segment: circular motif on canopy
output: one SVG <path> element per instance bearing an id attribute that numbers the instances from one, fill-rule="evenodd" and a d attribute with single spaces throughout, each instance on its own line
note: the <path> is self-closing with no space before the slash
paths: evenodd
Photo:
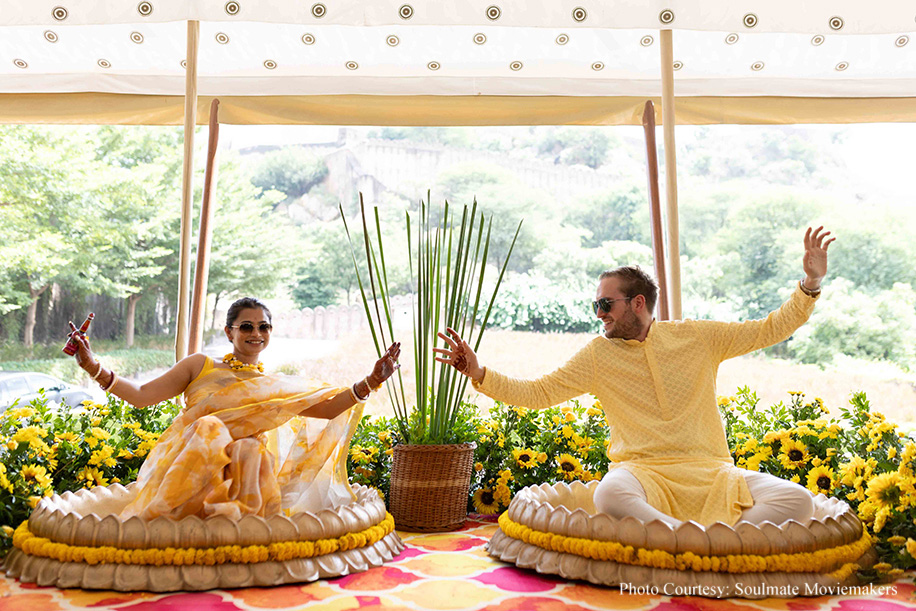
<path id="1" fill-rule="evenodd" d="M 311 11 L 312 15 L 316 18 L 323 18 L 326 14 L 327 10 L 325 5 L 320 3 L 316 3 L 311 7 Z"/>
<path id="2" fill-rule="evenodd" d="M 732 45 L 738 42 L 739 38 L 739 36 L 735 33 L 731 33 L 727 35 L 725 39 L 725 43 L 729 45 Z"/>
<path id="3" fill-rule="evenodd" d="M 399 38 L 395 35 L 390 35 L 386 38 L 386 42 L 389 46 L 394 47 L 398 45 L 400 41 L 399 42 Z"/>
<path id="4" fill-rule="evenodd" d="M 276 61 L 268 59 L 263 62 L 264 67 L 269 70 L 272 70 L 278 67 Z"/>
<path id="5" fill-rule="evenodd" d="M 683 68 L 683 62 L 679 61 L 675 61 L 673 64 L 673 70 L 677 71 Z"/>
<path id="6" fill-rule="evenodd" d="M 215 40 L 220 44 L 228 44 L 230 40 L 229 36 L 222 32 L 218 32 L 215 36 Z"/>
<path id="7" fill-rule="evenodd" d="M 509 66 L 512 71 L 520 71 L 523 67 L 523 63 L 520 61 L 512 61 Z"/>
<path id="8" fill-rule="evenodd" d="M 811 40 L 811 44 L 814 46 L 819 46 L 823 44 L 826 38 L 822 35 L 815 35 Z"/>
<path id="9" fill-rule="evenodd" d="M 427 68 L 430 70 L 434 71 L 439 70 L 441 66 L 439 62 L 435 61 L 432 61 L 427 64 Z"/>
<path id="10" fill-rule="evenodd" d="M 305 33 L 301 38 L 302 42 L 307 45 L 313 45 L 316 41 L 316 39 L 314 35 L 310 33 Z"/>
<path id="11" fill-rule="evenodd" d="M 849 67 L 849 63 L 845 61 L 839 63 L 835 66 L 836 71 L 844 71 Z"/>
<path id="12" fill-rule="evenodd" d="M 111 64 L 108 60 L 104 59 L 99 59 L 97 63 L 101 68 L 106 69 L 110 68 Z"/>
<path id="13" fill-rule="evenodd" d="M 573 9 L 572 14 L 573 19 L 577 22 L 584 22 L 587 18 L 587 12 L 585 8 L 581 7 L 577 7 Z"/>
<path id="14" fill-rule="evenodd" d="M 763 69 L 764 67 L 764 62 L 760 61 L 756 61 L 758 62 L 754 62 L 751 66 L 752 71 L 759 71 Z"/>
<path id="15" fill-rule="evenodd" d="M 643 37 L 642 37 L 640 41 L 641 46 L 647 47 L 652 45 L 654 43 L 654 39 L 651 35 L 647 35 Z"/>
<path id="16" fill-rule="evenodd" d="M 829 19 L 828 25 L 831 29 L 837 31 L 842 29 L 844 25 L 844 21 L 840 16 L 835 16 Z"/>
<path id="17" fill-rule="evenodd" d="M 354 70 L 358 69 L 358 63 L 354 61 L 348 61 L 345 65 L 348 70 Z"/>
<path id="18" fill-rule="evenodd" d="M 501 9 L 495 5 L 490 5 L 486 10 L 486 15 L 489 20 L 494 21 L 498 20 L 501 16 Z"/>
<path id="19" fill-rule="evenodd" d="M 138 32 L 135 31 L 130 33 L 130 40 L 135 43 L 137 44 L 141 44 L 144 42 L 144 38 L 142 34 Z"/>
<path id="20" fill-rule="evenodd" d="M 240 11 L 240 3 L 233 1 L 231 1 L 225 4 L 225 10 L 229 15 L 233 16 L 237 15 Z"/>
<path id="21" fill-rule="evenodd" d="M 44 37 L 48 42 L 55 43 L 59 40 L 58 35 L 52 31 L 48 30 L 44 32 Z M 900 46 L 902 45 L 897 45 Z"/>
<path id="22" fill-rule="evenodd" d="M 184 59 L 180 61 L 180 66 L 184 69 L 188 68 L 187 67 L 187 61 Z"/>
<path id="23" fill-rule="evenodd" d="M 561 45 L 561 46 L 567 44 L 569 41 L 569 36 L 564 33 L 560 33 L 555 40 L 556 44 Z"/>
<path id="24" fill-rule="evenodd" d="M 758 22 L 758 17 L 752 13 L 747 13 L 743 18 L 743 22 L 744 26 L 748 28 L 752 28 L 756 26 Z"/>
<path id="25" fill-rule="evenodd" d="M 414 11 L 411 5 L 405 4 L 400 7 L 398 11 L 399 17 L 403 19 L 410 19 L 413 15 Z"/>
<path id="26" fill-rule="evenodd" d="M 14 58 L 13 63 L 17 68 L 24 69 L 28 68 L 28 63 L 21 59 L 15 59 Z"/>
<path id="27" fill-rule="evenodd" d="M 591 69 L 595 71 L 600 71 L 604 69 L 605 65 L 601 62 L 595 62 L 591 65 Z"/>
<path id="28" fill-rule="evenodd" d="M 474 35 L 473 40 L 475 44 L 482 45 L 486 43 L 487 39 L 487 37 L 482 33 L 478 33 Z"/>
<path id="29" fill-rule="evenodd" d="M 145 17 L 150 15 L 153 11 L 153 5 L 149 2 L 144 1 L 138 4 L 137 9 L 140 15 Z"/>
<path id="30" fill-rule="evenodd" d="M 69 14 L 67 9 L 61 6 L 57 6 L 52 11 L 52 16 L 55 20 L 60 21 L 67 19 Z"/>
<path id="31" fill-rule="evenodd" d="M 909 37 L 905 35 L 901 35 L 895 42 L 895 46 L 900 47 L 907 45 L 909 41 Z"/>
<path id="32" fill-rule="evenodd" d="M 663 24 L 667 25 L 673 23 L 675 19 L 675 13 L 670 9 L 664 9 L 659 15 L 659 21 Z"/>

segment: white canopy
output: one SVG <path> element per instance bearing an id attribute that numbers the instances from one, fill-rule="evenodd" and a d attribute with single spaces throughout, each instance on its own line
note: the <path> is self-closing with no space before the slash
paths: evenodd
<path id="1" fill-rule="evenodd" d="M 204 109 L 209 97 L 221 97 L 223 122 L 382 123 L 637 123 L 645 98 L 661 96 L 659 29 L 672 29 L 679 122 L 752 122 L 916 120 L 916 4 L 912 0 L 865 3 L 860 0 L 539 0 L 468 0 L 459 3 L 424 0 L 331 0 L 294 2 L 273 0 L 33 0 L 8 3 L 0 12 L 0 121 L 181 123 L 181 99 L 185 92 L 186 21 L 200 21 L 197 91 Z"/>

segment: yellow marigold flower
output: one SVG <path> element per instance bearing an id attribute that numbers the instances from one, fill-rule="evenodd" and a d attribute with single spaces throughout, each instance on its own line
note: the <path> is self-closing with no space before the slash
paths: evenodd
<path id="1" fill-rule="evenodd" d="M 480 488 L 472 495 L 472 503 L 476 511 L 481 514 L 493 514 L 499 512 L 499 505 L 494 496 L 494 491 L 490 488 Z"/>
<path id="2" fill-rule="evenodd" d="M 100 426 L 102 420 L 101 417 L 95 417 L 90 420 L 90 423 L 92 427 L 96 427 Z"/>
<path id="3" fill-rule="evenodd" d="M 42 428 L 34 425 L 28 426 L 20 429 L 12 436 L 12 440 L 21 443 L 28 443 L 32 440 L 37 438 L 41 439 L 47 437 L 48 433 L 47 429 Z"/>
<path id="4" fill-rule="evenodd" d="M 789 431 L 785 430 L 778 431 L 772 431 L 765 434 L 763 440 L 766 444 L 771 444 L 775 442 L 780 442 L 785 439 L 790 435 Z"/>
<path id="5" fill-rule="evenodd" d="M 562 475 L 566 480 L 570 481 L 577 478 L 582 472 L 582 466 L 579 460 L 568 453 L 563 453 L 556 459 L 558 464 L 557 473 L 558 475 Z"/>
<path id="6" fill-rule="evenodd" d="M 907 553 L 913 558 L 916 559 L 916 540 L 911 538 L 907 538 L 905 545 Z"/>
<path id="7" fill-rule="evenodd" d="M 873 567 L 876 571 L 881 572 L 886 572 L 892 569 L 892 567 L 889 563 L 883 562 L 881 563 L 876 563 Z"/>
<path id="8" fill-rule="evenodd" d="M 561 421 L 561 420 L 560 416 L 556 415 L 555 415 L 551 417 L 552 422 L 556 425 L 559 425 Z"/>
<path id="9" fill-rule="evenodd" d="M 480 462 L 476 462 L 474 466 L 476 472 L 477 471 L 482 471 L 484 468 L 483 464 Z"/>
<path id="10" fill-rule="evenodd" d="M 908 488 L 912 488 L 913 484 L 910 482 L 908 487 L 906 480 L 900 476 L 898 472 L 890 472 L 877 475 L 871 478 L 868 482 L 866 490 L 866 495 L 869 501 L 879 510 L 884 509 L 890 510 L 896 508 L 903 509 L 901 503 Z"/>
<path id="11" fill-rule="evenodd" d="M 729 404 L 731 402 L 730 401 L 729 397 L 725 396 L 718 396 L 717 399 L 717 404 L 719 407 L 723 407 Z"/>
<path id="12" fill-rule="evenodd" d="M 9 440 L 6 445 L 9 450 L 14 451 L 18 448 L 18 443 L 13 440 Z"/>
<path id="13" fill-rule="evenodd" d="M 11 538 L 14 532 L 14 530 L 12 527 L 5 525 L 1 526 L 0 527 L 0 531 L 2 531 L 3 535 L 9 538 Z"/>
<path id="14" fill-rule="evenodd" d="M 100 440 L 107 440 L 112 436 L 107 431 L 101 428 L 97 427 L 93 427 L 89 430 L 91 434 Z"/>
<path id="15" fill-rule="evenodd" d="M 29 407 L 19 407 L 8 410 L 5 414 L 6 419 L 11 420 L 17 420 L 31 417 L 36 413 L 34 409 Z"/>
<path id="16" fill-rule="evenodd" d="M 391 435 L 392 435 L 391 431 L 387 430 L 379 432 L 378 437 L 379 441 L 386 444 L 389 444 L 391 440 Z"/>
<path id="17" fill-rule="evenodd" d="M 604 414 L 603 410 L 600 409 L 596 407 L 591 407 L 586 410 L 586 414 L 589 416 L 597 416 L 595 417 L 603 416 Z"/>
<path id="18" fill-rule="evenodd" d="M 504 483 L 498 483 L 494 491 L 494 500 L 504 506 L 508 506 L 511 501 L 512 495 L 511 489 Z"/>
<path id="19" fill-rule="evenodd" d="M 85 441 L 89 448 L 94 448 L 98 445 L 99 441 L 100 440 L 93 436 L 88 436 L 90 437 L 86 437 Z"/>
<path id="20" fill-rule="evenodd" d="M 537 455 L 537 458 L 538 462 L 543 463 L 547 461 L 548 457 L 546 453 L 542 452 Z"/>
<path id="21" fill-rule="evenodd" d="M 894 578 L 901 576 L 905 571 L 902 569 L 898 568 L 894 568 L 887 572 L 887 573 L 889 577 Z"/>
<path id="22" fill-rule="evenodd" d="M 898 535 L 892 536 L 886 540 L 893 545 L 897 546 L 901 546 L 905 544 L 907 539 L 905 537 Z"/>
<path id="23" fill-rule="evenodd" d="M 565 421 L 568 422 L 574 422 L 576 418 L 575 414 L 572 412 L 569 412 L 565 413 Z"/>
<path id="24" fill-rule="evenodd" d="M 780 462 L 785 468 L 794 470 L 805 466 L 809 460 L 809 457 L 806 445 L 796 440 L 787 438 L 782 441 L 779 458 Z"/>
<path id="25" fill-rule="evenodd" d="M 897 451 L 896 447 L 892 446 L 888 449 L 888 453 L 887 455 L 889 460 L 893 460 L 897 455 Z"/>
<path id="26" fill-rule="evenodd" d="M 797 473 L 790 478 L 790 480 L 791 482 L 796 483 L 800 483 L 800 477 Z"/>
<path id="27" fill-rule="evenodd" d="M 60 434 L 55 435 L 55 440 L 59 442 L 67 442 L 71 444 L 76 444 L 79 440 L 79 436 L 71 431 L 66 431 Z"/>
<path id="28" fill-rule="evenodd" d="M 527 469 L 534 468 L 537 464 L 537 455 L 530 449 L 525 448 L 523 449 L 516 449 L 512 451 L 513 458 L 520 467 Z"/>
<path id="29" fill-rule="evenodd" d="M 27 502 L 30 508 L 34 509 L 40 501 L 42 497 L 36 496 L 29 496 L 27 500 Z"/>
<path id="30" fill-rule="evenodd" d="M 817 466 L 808 473 L 806 483 L 806 487 L 814 494 L 822 493 L 828 496 L 835 486 L 835 479 L 833 470 L 825 466 Z"/>
<path id="31" fill-rule="evenodd" d="M 788 394 L 791 396 L 804 396 L 804 393 L 800 391 L 788 391 Z"/>
<path id="32" fill-rule="evenodd" d="M 571 438 L 574 432 L 572 428 L 568 425 L 564 425 L 561 430 L 562 435 L 568 439 Z"/>
<path id="33" fill-rule="evenodd" d="M 390 457 L 391 456 L 393 455 L 393 449 L 388 448 L 385 452 L 386 455 Z"/>

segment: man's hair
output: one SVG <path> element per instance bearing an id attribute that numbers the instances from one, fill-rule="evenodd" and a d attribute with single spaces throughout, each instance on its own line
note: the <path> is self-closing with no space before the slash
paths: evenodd
<path id="1" fill-rule="evenodd" d="M 638 266 L 623 266 L 603 271 L 598 281 L 611 277 L 619 279 L 621 291 L 630 299 L 638 295 L 643 295 L 645 299 L 647 308 L 650 313 L 654 311 L 658 295 L 658 286 L 653 278 Z"/>
<path id="2" fill-rule="evenodd" d="M 227 312 L 226 327 L 232 327 L 240 313 L 244 309 L 262 309 L 270 322 L 272 317 L 269 310 L 265 304 L 257 299 L 252 297 L 244 297 L 235 301 L 229 308 Z"/>

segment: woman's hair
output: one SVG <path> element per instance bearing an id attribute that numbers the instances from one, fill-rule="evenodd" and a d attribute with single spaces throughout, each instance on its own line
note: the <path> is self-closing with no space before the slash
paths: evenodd
<path id="1" fill-rule="evenodd" d="M 267 317 L 268 322 L 272 322 L 272 317 L 270 311 L 264 303 L 253 297 L 244 297 L 235 301 L 229 308 L 227 312 L 226 326 L 231 327 L 235 322 L 241 311 L 245 309 L 262 309 Z"/>

